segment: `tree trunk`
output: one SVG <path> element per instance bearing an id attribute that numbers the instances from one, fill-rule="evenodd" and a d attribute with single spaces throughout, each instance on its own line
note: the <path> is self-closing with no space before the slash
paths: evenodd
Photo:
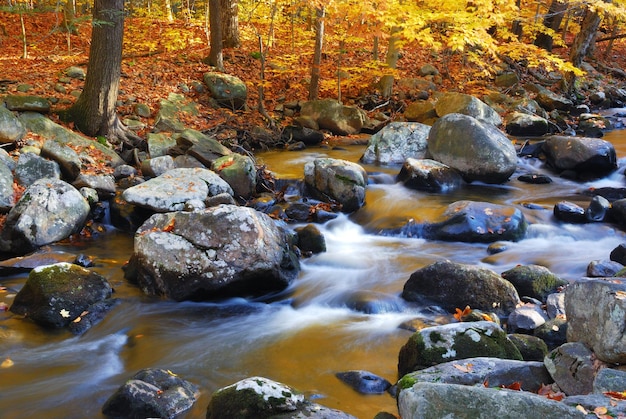
<path id="1" fill-rule="evenodd" d="M 391 28 L 391 35 L 389 41 L 389 45 L 386 57 L 386 63 L 388 68 L 395 70 L 399 56 L 399 50 L 398 46 L 400 41 L 399 34 L 402 28 L 396 27 Z M 392 75 L 386 75 L 381 78 L 380 83 L 381 94 L 385 98 L 391 97 L 393 88 L 394 76 Z"/>
<path id="2" fill-rule="evenodd" d="M 208 64 L 215 67 L 220 71 L 224 71 L 223 60 L 223 51 L 222 32 L 221 23 L 220 4 L 220 0 L 208 0 L 209 8 L 210 39 L 210 51 L 208 56 L 203 61 Z"/>
<path id="3" fill-rule="evenodd" d="M 547 28 L 557 31 L 560 26 L 568 7 L 567 0 L 552 0 L 548 12 L 545 16 L 542 24 Z M 535 45 L 548 51 L 552 51 L 553 43 L 553 39 L 551 35 L 544 33 L 539 33 L 536 38 L 534 43 Z"/>
<path id="4" fill-rule="evenodd" d="M 171 0 L 164 0 L 164 11 L 167 21 L 171 23 L 174 22 L 174 16 L 173 16 Z"/>
<path id="5" fill-rule="evenodd" d="M 319 92 L 320 70 L 323 45 L 325 11 L 325 7 L 316 8 L 315 38 L 315 47 L 313 61 L 311 69 L 311 80 L 309 90 L 309 100 L 318 100 Z"/>
<path id="6" fill-rule="evenodd" d="M 241 45 L 238 22 L 238 0 L 220 0 L 220 4 L 222 37 L 223 48 L 235 48 Z"/>
<path id="7" fill-rule="evenodd" d="M 592 49 L 593 44 L 595 41 L 597 31 L 602 18 L 601 14 L 596 10 L 587 9 L 581 27 L 580 31 L 576 36 L 570 51 L 570 60 L 575 67 L 580 67 L 584 59 Z M 611 0 L 603 0 L 607 3 L 611 3 Z"/>

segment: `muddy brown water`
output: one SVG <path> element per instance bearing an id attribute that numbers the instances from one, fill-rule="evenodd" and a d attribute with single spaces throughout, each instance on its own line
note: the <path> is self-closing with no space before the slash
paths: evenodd
<path id="1" fill-rule="evenodd" d="M 427 322 L 447 320 L 429 308 L 403 304 L 398 297 L 412 271 L 442 258 L 484 266 L 500 273 L 518 264 L 542 264 L 569 281 L 584 276 L 587 264 L 593 259 L 607 259 L 611 250 L 625 240 L 625 233 L 605 223 L 574 225 L 558 223 L 552 218 L 552 206 L 563 198 L 585 206 L 589 199 L 576 193 L 583 188 L 605 186 L 625 187 L 624 170 L 626 163 L 626 131 L 613 131 L 604 137 L 616 146 L 620 169 L 606 178 L 582 184 L 558 178 L 535 160 L 520 160 L 518 172 L 504 185 L 471 185 L 451 194 L 432 194 L 408 190 L 392 182 L 400 167 L 365 166 L 379 184 L 369 185 L 365 207 L 349 217 L 343 216 L 319 226 L 326 237 L 328 252 L 303 260 L 301 274 L 283 297 L 270 303 L 238 299 L 209 303 L 174 302 L 146 296 L 123 279 L 122 266 L 132 252 L 132 236 L 110 228 L 97 237 L 74 245 L 53 245 L 50 249 L 90 255 L 95 258 L 97 271 L 106 276 L 116 291 L 114 296 L 122 301 L 104 320 L 78 338 L 64 331 L 47 331 L 8 312 L 0 312 L 0 362 L 8 360 L 0 370 L 0 419 L 44 418 L 100 418 L 103 403 L 121 384 L 142 368 L 165 368 L 200 386 L 200 398 L 183 418 L 203 418 L 212 392 L 249 376 L 263 376 L 290 385 L 320 404 L 339 409 L 363 419 L 372 418 L 379 410 L 397 414 L 395 400 L 389 395 L 360 395 L 335 377 L 336 372 L 354 369 L 368 370 L 393 382 L 397 379 L 397 356 L 411 333 L 398 327 L 403 321 L 419 317 Z M 485 244 L 447 243 L 407 238 L 381 237 L 375 232 L 411 219 L 427 220 L 436 216 L 443 207 L 462 198 L 519 206 L 531 224 L 526 239 L 516 243 L 507 243 L 507 251 L 489 256 Z M 348 146 L 334 151 L 316 147 L 302 152 L 267 152 L 257 158 L 280 177 L 301 178 L 305 161 L 324 156 L 358 161 L 365 146 Z M 381 301 L 379 314 L 367 314 L 347 308 L 358 295 L 370 295 Z M 10 305 L 16 291 L 23 286 L 27 274 L 0 278 L 7 292 L 0 292 L 0 302 Z M 551 175 L 555 181 L 548 185 L 527 185 L 516 180 L 519 173 L 542 172 Z"/>

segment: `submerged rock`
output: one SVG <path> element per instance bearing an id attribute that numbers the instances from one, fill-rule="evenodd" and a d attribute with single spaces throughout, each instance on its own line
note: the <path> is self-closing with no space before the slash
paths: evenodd
<path id="1" fill-rule="evenodd" d="M 391 387 L 391 383 L 387 380 L 368 371 L 358 370 L 339 372 L 335 374 L 337 378 L 344 382 L 358 392 L 364 394 L 378 394 L 383 393 Z"/>

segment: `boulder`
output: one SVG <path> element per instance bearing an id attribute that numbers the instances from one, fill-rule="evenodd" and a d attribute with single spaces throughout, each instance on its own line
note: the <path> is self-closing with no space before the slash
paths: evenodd
<path id="1" fill-rule="evenodd" d="M 167 99 L 160 99 L 159 104 L 159 109 L 155 117 L 154 128 L 155 133 L 163 131 L 168 132 L 180 132 L 185 130 L 185 126 L 180 120 L 180 115 L 183 114 L 197 115 L 198 111 L 196 106 L 193 102 L 189 102 L 183 94 L 170 93 Z"/>
<path id="2" fill-rule="evenodd" d="M 150 209 L 157 212 L 179 211 L 183 209 L 186 202 L 193 199 L 198 199 L 203 201 L 209 197 L 223 193 L 233 194 L 232 188 L 213 171 L 201 168 L 175 168 L 157 177 L 124 190 L 122 196 L 128 203 Z"/>
<path id="3" fill-rule="evenodd" d="M 408 121 L 421 123 L 426 124 L 431 124 L 437 119 L 437 115 L 434 104 L 429 101 L 422 100 L 411 103 L 407 106 L 404 112 L 404 118 Z"/>
<path id="4" fill-rule="evenodd" d="M 314 254 L 321 253 L 326 251 L 326 244 L 324 236 L 314 224 L 307 224 L 306 226 L 298 227 L 294 229 L 294 230 L 297 235 L 297 247 L 304 253 L 309 253 Z"/>
<path id="5" fill-rule="evenodd" d="M 447 192 L 458 188 L 464 183 L 463 179 L 457 171 L 443 164 L 433 160 L 427 159 L 416 159 L 408 157 L 405 161 L 397 177 L 398 181 L 403 183 L 407 187 L 413 189 L 431 192 Z"/>
<path id="6" fill-rule="evenodd" d="M 579 281 L 569 285 L 565 291 L 565 297 L 566 315 L 568 320 L 567 337 L 568 342 L 581 342 L 591 349 L 599 360 L 609 363 L 626 363 L 626 283 L 621 279 L 613 278 L 609 281 L 598 279 Z"/>
<path id="7" fill-rule="evenodd" d="M 115 178 L 111 175 L 84 174 L 80 174 L 74 181 L 72 184 L 76 189 L 87 188 L 94 189 L 97 193 L 99 200 L 107 200 L 115 196 L 116 190 Z"/>
<path id="8" fill-rule="evenodd" d="M 3 106 L 0 101 L 0 143 L 5 144 L 9 144 L 19 140 L 26 134 L 26 130 L 15 115 L 9 110 Z"/>
<path id="9" fill-rule="evenodd" d="M 556 219 L 564 222 L 578 224 L 586 223 L 587 221 L 585 209 L 578 205 L 574 203 L 566 201 L 559 201 L 553 208 L 553 214 Z"/>
<path id="10" fill-rule="evenodd" d="M 324 140 L 324 135 L 320 131 L 306 127 L 294 125 L 291 125 L 284 128 L 281 134 L 281 139 L 288 143 L 302 143 L 306 146 L 311 146 L 316 145 L 320 143 Z"/>
<path id="11" fill-rule="evenodd" d="M 547 268 L 543 266 L 530 264 L 532 265 L 518 265 L 502 273 L 502 277 L 513 284 L 517 290 L 520 296 L 529 297 L 545 302 L 548 295 L 554 292 L 560 287 L 567 286 L 568 282 L 560 278 L 554 274 Z"/>
<path id="12" fill-rule="evenodd" d="M 170 136 L 165 133 L 162 132 L 158 133 L 147 133 L 147 139 L 148 155 L 152 158 L 158 157 L 166 155 L 171 148 L 176 145 L 176 140 Z"/>
<path id="13" fill-rule="evenodd" d="M 494 204 L 486 202 L 458 201 L 448 206 L 440 216 L 440 221 L 426 224 L 422 226 L 422 237 L 435 240 L 490 243 L 503 240 L 512 241 L 518 241 L 524 238 L 527 230 L 527 222 L 521 210 L 512 206 Z M 410 223 L 403 228 L 410 232 Z"/>
<path id="14" fill-rule="evenodd" d="M 537 304 L 528 303 L 515 308 L 512 313 L 509 314 L 507 322 L 507 329 L 511 332 L 531 332 L 538 327 L 544 324 L 548 319 L 546 312 Z"/>
<path id="15" fill-rule="evenodd" d="M 453 113 L 466 115 L 474 118 L 482 122 L 497 126 L 502 125 L 502 119 L 495 110 L 485 103 L 473 96 L 466 94 L 454 92 L 450 92 L 442 95 L 435 104 L 436 113 L 440 117 Z"/>
<path id="16" fill-rule="evenodd" d="M 554 135 L 547 137 L 543 145 L 543 150 L 546 156 L 547 163 L 553 168 L 558 171 L 572 171 L 582 178 L 598 178 L 603 177 L 617 169 L 617 164 L 615 148 L 610 142 L 596 138 L 561 136 Z"/>
<path id="17" fill-rule="evenodd" d="M 160 176 L 164 174 L 168 171 L 176 168 L 173 157 L 169 155 L 162 155 L 164 156 L 153 157 L 145 159 L 141 163 L 141 172 L 145 178 L 152 178 Z"/>
<path id="18" fill-rule="evenodd" d="M 197 386 L 177 376 L 169 370 L 155 369 L 145 369 L 140 371 L 122 385 L 105 403 L 102 408 L 102 413 L 108 417 L 129 418 L 162 418 L 173 419 L 191 408 L 199 394 Z"/>
<path id="19" fill-rule="evenodd" d="M 27 187 L 31 185 L 36 181 L 44 178 L 57 179 L 61 179 L 61 173 L 59 165 L 55 162 L 42 157 L 34 153 L 28 152 L 24 152 L 19 155 L 16 167 L 14 172 L 16 182 L 22 186 Z"/>
<path id="20" fill-rule="evenodd" d="M 326 158 L 318 158 L 313 161 L 306 163 L 304 169 L 304 176 L 306 185 L 311 189 L 313 193 L 323 200 L 334 200 L 341 204 L 343 212 L 354 212 L 365 204 L 365 191 L 367 183 L 367 172 L 359 165 L 345 160 Z"/>
<path id="21" fill-rule="evenodd" d="M 518 112 L 513 112 L 507 117 L 506 122 L 505 129 L 508 134 L 516 136 L 540 136 L 548 133 L 549 129 L 548 121 L 546 119 L 539 116 Z"/>
<path id="22" fill-rule="evenodd" d="M 541 88 L 537 94 L 535 99 L 542 107 L 548 111 L 557 110 L 567 111 L 573 106 L 573 102 L 569 99 L 564 97 L 545 88 Z"/>
<path id="23" fill-rule="evenodd" d="M 206 167 L 210 167 L 216 159 L 232 154 L 231 150 L 224 146 L 215 138 L 199 131 L 189 129 L 185 129 L 180 133 L 174 135 L 176 143 L 176 147 L 181 153 L 185 153 L 195 158 Z"/>
<path id="24" fill-rule="evenodd" d="M 212 98 L 216 100 L 219 105 L 235 110 L 239 110 L 245 107 L 247 99 L 247 86 L 242 80 L 237 77 L 227 74 L 215 72 L 209 72 L 204 74 L 203 79 L 208 88 Z"/>
<path id="25" fill-rule="evenodd" d="M 48 140 L 43 143 L 41 150 L 41 156 L 56 162 L 58 164 L 65 181 L 73 182 L 80 173 L 83 164 L 78 153 L 67 145 L 54 140 Z"/>
<path id="26" fill-rule="evenodd" d="M 592 352 L 579 342 L 570 342 L 564 344 L 553 350 L 545 357 L 544 364 L 557 385 L 567 395 L 571 395 L 588 394 L 592 392 L 594 379 L 597 371 L 605 366 L 602 362 L 595 360 Z"/>
<path id="27" fill-rule="evenodd" d="M 251 208 L 228 205 L 220 205 L 195 212 L 178 212 L 152 215 L 136 232 L 133 252 L 126 273 L 127 278 L 138 283 L 142 290 L 148 295 L 162 295 L 175 300 L 209 300 L 237 296 L 259 296 L 284 290 L 299 272 L 299 263 L 291 251 L 288 233 L 274 222 L 270 217 Z"/>
<path id="28" fill-rule="evenodd" d="M 15 204 L 15 192 L 13 188 L 14 179 L 13 174 L 10 168 L 2 161 L 0 161 L 0 213 L 7 213 Z"/>
<path id="29" fill-rule="evenodd" d="M 609 213 L 611 209 L 611 203 L 605 198 L 601 196 L 597 195 L 593 196 L 590 202 L 585 210 L 585 217 L 588 222 L 604 222 Z"/>
<path id="30" fill-rule="evenodd" d="M 3 98 L 7 108 L 11 111 L 27 112 L 29 111 L 41 113 L 46 113 L 50 111 L 50 102 L 46 99 L 40 96 L 24 95 L 8 95 Z"/>
<path id="31" fill-rule="evenodd" d="M 508 337 L 518 349 L 524 361 L 540 361 L 543 366 L 543 361 L 548 352 L 548 348 L 545 342 L 536 336 L 518 333 L 513 333 L 508 335 Z M 543 383 L 547 383 L 550 381 L 543 381 Z M 525 385 L 523 389 L 528 389 Z"/>
<path id="32" fill-rule="evenodd" d="M 324 99 L 320 100 L 315 100 L 306 102 L 301 105 L 300 113 L 302 117 L 309 118 L 316 122 L 320 129 L 325 129 L 330 131 L 336 135 L 349 135 L 359 133 L 367 121 L 367 116 L 365 112 L 356 107 L 350 106 L 346 106 L 335 100 L 331 99 Z"/>
<path id="33" fill-rule="evenodd" d="M 212 396 L 207 408 L 206 419 L 217 419 L 230 418 L 247 419 L 270 418 L 292 419 L 301 418 L 322 419 L 326 418 L 341 419 L 357 419 L 352 416 L 340 411 L 332 409 L 310 402 L 303 395 L 287 385 L 262 377 L 250 377 L 216 391 Z"/>
<path id="34" fill-rule="evenodd" d="M 508 338 L 503 330 L 495 323 L 488 321 L 453 323 L 444 325 L 425 328 L 413 334 L 400 350 L 398 361 L 399 378 L 411 372 L 447 362 L 477 357 L 487 357 L 522 360 L 521 355 L 516 347 Z"/>
<path id="35" fill-rule="evenodd" d="M 16 254 L 24 254 L 37 248 L 66 238 L 80 230 L 89 215 L 90 206 L 77 189 L 63 181 L 56 179 L 45 178 L 37 181 L 27 188 L 18 202 L 8 213 L 3 230 L 0 234 L 0 250 Z"/>
<path id="36" fill-rule="evenodd" d="M 68 263 L 59 263 L 35 268 L 31 271 L 24 286 L 17 294 L 11 306 L 10 311 L 16 314 L 23 315 L 44 326 L 55 328 L 65 327 L 78 318 L 94 304 L 102 301 L 111 297 L 112 289 L 106 279 L 99 274 L 74 264 Z"/>
<path id="37" fill-rule="evenodd" d="M 538 327 L 533 331 L 533 335 L 543 340 L 546 344 L 549 350 L 551 350 L 567 342 L 567 335 L 568 323 L 564 316 L 552 318 L 542 325 Z"/>
<path id="38" fill-rule="evenodd" d="M 517 153 L 511 141 L 499 130 L 492 124 L 480 121 L 470 116 L 454 113 L 441 117 L 431 128 L 428 139 L 428 150 L 432 158 L 459 171 L 466 181 L 480 181 L 488 183 L 501 183 L 507 181 L 517 168 Z"/>
<path id="39" fill-rule="evenodd" d="M 492 388 L 468 386 L 454 384 L 426 383 L 420 382 L 416 383 L 408 382 L 401 387 L 398 397 L 398 410 L 401 418 L 439 419 L 444 417 L 459 418 L 491 419 L 496 417 L 503 418 L 528 417 L 530 411 L 532 416 L 547 419 L 578 418 L 582 419 L 587 416 L 575 408 L 533 393 L 522 391 L 512 391 Z"/>
<path id="40" fill-rule="evenodd" d="M 410 373 L 401 378 L 400 385 L 407 382 L 423 382 L 457 384 L 469 386 L 483 385 L 487 383 L 491 387 L 509 386 L 516 382 L 520 384 L 522 389 L 526 391 L 535 392 L 544 384 L 549 384 L 553 381 L 543 363 L 543 356 L 541 362 L 536 361 L 532 362 L 510 359 L 505 359 L 489 357 L 475 357 L 446 362 Z"/>
<path id="41" fill-rule="evenodd" d="M 488 269 L 444 260 L 429 265 L 415 271 L 404 285 L 402 297 L 409 301 L 421 301 L 425 298 L 436 302 L 449 312 L 454 312 L 456 308 L 468 306 L 485 311 L 495 311 L 508 315 L 520 302 L 518 294 L 513 285 L 494 272 Z"/>
<path id="42" fill-rule="evenodd" d="M 420 123 L 415 123 L 392 122 L 375 134 L 371 136 L 366 149 L 361 159 L 362 162 L 370 164 L 374 163 L 379 164 L 403 164 L 407 158 L 421 159 L 425 157 L 428 145 L 427 138 L 431 127 Z"/>
<path id="43" fill-rule="evenodd" d="M 219 176 L 229 184 L 233 191 L 233 195 L 244 199 L 249 199 L 256 193 L 257 179 L 257 171 L 253 159 L 249 156 L 236 153 L 216 159 L 212 164 L 211 169 L 216 172 Z"/>

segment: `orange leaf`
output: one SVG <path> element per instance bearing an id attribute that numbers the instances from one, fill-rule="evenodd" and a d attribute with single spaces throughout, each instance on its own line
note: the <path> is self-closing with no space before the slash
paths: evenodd
<path id="1" fill-rule="evenodd" d="M 517 381 L 507 385 L 502 385 L 499 387 L 504 388 L 517 391 L 521 391 L 521 382 Z"/>
<path id="2" fill-rule="evenodd" d="M 605 395 L 615 399 L 622 400 L 626 400 L 626 391 L 618 392 L 611 391 L 607 392 L 604 392 Z"/>
<path id="3" fill-rule="evenodd" d="M 453 367 L 463 372 L 467 373 L 471 372 L 473 368 L 473 364 L 469 363 L 465 364 L 466 365 L 453 364 Z"/>
<path id="4" fill-rule="evenodd" d="M 462 309 L 462 311 L 458 308 L 455 309 L 454 318 L 460 321 L 462 317 L 469 315 L 471 312 L 472 311 L 469 305 L 467 305 L 463 311 Z"/>

